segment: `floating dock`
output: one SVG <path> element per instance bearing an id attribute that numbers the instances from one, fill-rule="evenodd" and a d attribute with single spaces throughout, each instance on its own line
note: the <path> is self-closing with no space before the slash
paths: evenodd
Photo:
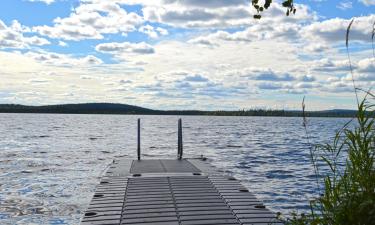
<path id="1" fill-rule="evenodd" d="M 101 180 L 91 202 L 82 219 L 81 225 L 233 225 L 237 224 L 244 225 L 265 225 L 269 224 L 276 225 L 282 225 L 274 213 L 269 210 L 251 193 L 233 177 L 223 175 L 204 158 L 182 159 L 182 131 L 181 120 L 179 121 L 178 144 L 178 159 L 151 159 L 141 160 L 140 147 L 140 123 L 138 119 L 138 160 L 122 159 L 115 160 Z"/>
<path id="2" fill-rule="evenodd" d="M 82 220 L 82 225 L 189 225 L 232 225 L 236 224 L 249 225 L 264 225 L 268 224 L 281 225 L 282 223 L 276 219 L 276 215 L 269 210 L 235 178 L 223 175 L 203 159 L 193 159 L 131 160 L 123 159 L 114 161 L 98 186 L 91 202 Z"/>

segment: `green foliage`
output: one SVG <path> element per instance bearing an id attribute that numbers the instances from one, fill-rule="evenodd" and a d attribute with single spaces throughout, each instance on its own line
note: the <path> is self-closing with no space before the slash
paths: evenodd
<path id="1" fill-rule="evenodd" d="M 258 13 L 253 16 L 255 20 L 256 19 L 261 19 L 261 12 L 268 9 L 271 5 L 272 4 L 272 0 L 265 0 L 263 5 L 258 1 L 260 0 L 252 0 L 252 5 L 256 10 L 257 12 Z M 291 13 L 295 14 L 296 13 L 296 9 L 294 6 L 293 0 L 285 0 L 282 4 L 283 7 L 287 8 L 286 14 L 288 17 Z"/>
<path id="2" fill-rule="evenodd" d="M 296 225 L 304 224 L 339 225 L 370 225 L 374 224 L 375 218 L 375 120 L 373 114 L 373 105 L 369 104 L 366 98 L 358 104 L 358 112 L 356 118 L 351 123 L 355 122 L 355 128 L 349 128 L 349 123 L 341 130 L 336 135 L 333 144 L 318 145 L 316 148 L 319 155 L 313 155 L 312 157 L 320 157 L 321 161 L 329 168 L 329 172 L 323 177 L 324 187 L 322 196 L 311 202 L 311 214 L 307 215 L 302 215 L 292 214 L 292 218 L 287 221 L 287 224 Z M 346 158 L 344 166 L 340 164 L 344 155 Z"/>
<path id="3" fill-rule="evenodd" d="M 304 214 L 298 215 L 298 214 L 294 212 L 292 213 L 291 214 L 292 219 L 288 221 L 288 224 L 293 225 L 305 225 L 306 223 L 306 221 L 310 221 L 311 220 L 308 215 Z"/>

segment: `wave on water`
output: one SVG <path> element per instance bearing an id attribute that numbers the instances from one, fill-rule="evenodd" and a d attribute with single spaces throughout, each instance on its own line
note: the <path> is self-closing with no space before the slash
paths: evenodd
<path id="1" fill-rule="evenodd" d="M 136 158 L 136 148 L 137 136 L 136 121 L 139 116 L 142 120 L 141 146 L 143 158 L 163 157 L 168 158 L 177 156 L 177 116 L 83 115 L 3 114 L 0 118 L 0 187 L 0 224 L 78 224 L 83 213 L 89 203 L 101 176 L 115 157 L 127 157 Z M 302 211 L 308 209 L 308 201 L 316 192 L 315 177 L 310 163 L 309 152 L 300 118 L 224 117 L 194 116 L 183 116 L 184 154 L 199 156 L 203 155 L 224 173 L 232 175 L 239 179 L 260 199 L 271 209 L 286 214 L 292 209 Z M 310 118 L 310 129 L 313 143 L 321 143 L 333 136 L 333 129 L 339 128 L 348 120 L 344 119 Z"/>

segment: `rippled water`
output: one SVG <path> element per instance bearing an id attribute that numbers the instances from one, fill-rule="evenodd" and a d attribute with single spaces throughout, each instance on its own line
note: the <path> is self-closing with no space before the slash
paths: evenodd
<path id="1" fill-rule="evenodd" d="M 119 156 L 136 157 L 136 120 L 139 116 L 117 115 L 56 115 L 34 114 L 0 114 L 0 224 L 78 224 L 82 214 L 89 203 L 98 180 L 114 157 Z M 316 186 L 301 118 L 237 117 L 223 117 L 183 116 L 184 153 L 191 155 L 204 155 L 212 159 L 213 164 L 238 178 L 272 210 L 287 213 L 292 209 L 302 211 L 308 208 L 308 199 L 315 194 Z M 144 157 L 163 156 L 175 157 L 177 150 L 177 116 L 140 116 L 142 120 L 142 151 Z M 347 119 L 323 118 L 309 118 L 309 132 L 313 143 L 322 143 L 333 137 L 335 130 L 343 126 Z"/>

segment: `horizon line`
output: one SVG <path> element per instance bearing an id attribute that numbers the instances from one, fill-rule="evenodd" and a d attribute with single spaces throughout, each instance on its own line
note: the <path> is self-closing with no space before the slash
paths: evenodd
<path id="1" fill-rule="evenodd" d="M 154 111 L 190 111 L 211 112 L 216 112 L 220 111 L 225 112 L 248 111 L 262 110 L 265 111 L 294 111 L 301 112 L 304 110 L 300 109 L 280 109 L 264 108 L 260 107 L 236 109 L 213 109 L 209 110 L 199 109 L 156 109 L 142 106 L 129 104 L 125 103 L 105 102 L 82 102 L 80 103 L 66 103 L 48 104 L 34 105 L 15 103 L 0 103 L 0 107 L 2 105 L 14 105 L 30 107 L 40 107 L 55 106 L 74 105 L 78 105 L 99 104 L 106 104 L 130 106 L 141 108 Z M 309 110 L 306 110 L 306 112 L 316 112 L 333 111 L 337 110 L 338 111 L 342 110 L 343 111 L 354 111 L 352 112 L 359 111 L 355 109 L 335 108 L 333 109 Z"/>

